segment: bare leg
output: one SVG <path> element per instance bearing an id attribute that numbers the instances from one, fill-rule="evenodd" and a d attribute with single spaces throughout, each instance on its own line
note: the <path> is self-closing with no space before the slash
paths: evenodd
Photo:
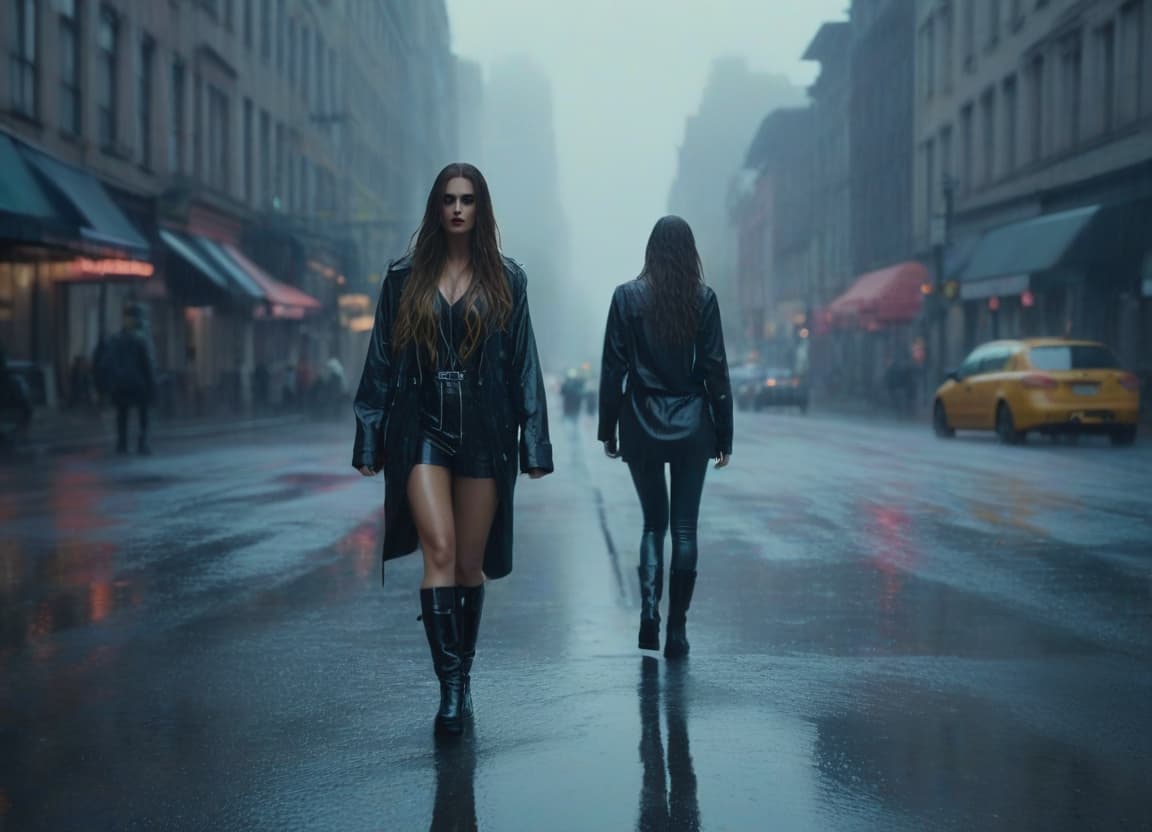
<path id="1" fill-rule="evenodd" d="M 421 546 L 424 562 L 424 573 L 421 588 L 454 586 L 456 582 L 456 538 L 453 512 L 452 489 L 452 476 L 449 470 L 439 466 L 420 464 L 413 467 L 407 486 L 408 497 Z"/>
<path id="2" fill-rule="evenodd" d="M 488 538 L 498 502 L 495 479 L 486 478 L 456 477 L 453 484 L 453 512 L 455 520 L 455 584 L 472 588 L 484 582 L 483 563 Z"/>

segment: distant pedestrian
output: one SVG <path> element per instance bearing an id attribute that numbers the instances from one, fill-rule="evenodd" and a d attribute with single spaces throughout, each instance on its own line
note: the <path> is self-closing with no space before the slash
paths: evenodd
<path id="1" fill-rule="evenodd" d="M 697 520 L 708 459 L 717 459 L 716 468 L 726 467 L 733 447 L 733 411 L 726 355 L 716 294 L 703 283 L 702 267 L 690 226 L 680 217 L 666 216 L 657 222 L 647 243 L 644 268 L 639 277 L 616 288 L 611 304 L 604 341 L 599 400 L 599 436 L 609 457 L 622 457 L 629 467 L 644 517 L 638 569 L 642 607 L 638 644 L 641 649 L 659 650 L 659 606 L 663 591 L 663 541 L 671 520 L 672 551 L 665 656 L 671 659 L 687 655 L 686 618 L 697 576 Z M 665 465 L 670 467 L 671 499 L 665 477 Z"/>
<path id="2" fill-rule="evenodd" d="M 128 453 L 128 423 L 130 410 L 137 409 L 139 427 L 137 450 L 142 455 L 151 454 L 148 441 L 149 409 L 156 390 L 156 376 L 154 350 L 144 325 L 142 309 L 138 304 L 129 304 L 124 308 L 122 331 L 98 345 L 93 363 L 100 392 L 112 401 L 117 413 L 117 453 Z"/>
<path id="3" fill-rule="evenodd" d="M 435 724 L 438 733 L 458 734 L 472 713 L 470 681 L 487 578 L 502 578 L 513 569 L 513 493 L 518 469 L 535 480 L 553 471 L 544 386 L 528 309 L 525 274 L 519 265 L 500 254 L 491 198 L 485 178 L 470 164 L 451 164 L 441 171 L 428 195 L 424 217 L 407 256 L 391 264 L 383 282 L 364 368 L 354 403 L 357 425 L 352 464 L 366 477 L 384 471 L 386 482 L 383 557 L 388 560 L 422 548 L 424 569 L 419 598 L 425 631 L 442 694 Z"/>
<path id="4" fill-rule="evenodd" d="M 571 420 L 578 420 L 585 397 L 585 381 L 578 370 L 571 369 L 567 371 L 566 377 L 560 388 L 564 418 Z"/>

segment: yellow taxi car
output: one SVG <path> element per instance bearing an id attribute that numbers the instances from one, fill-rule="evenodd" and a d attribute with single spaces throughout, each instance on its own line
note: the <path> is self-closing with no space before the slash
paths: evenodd
<path id="1" fill-rule="evenodd" d="M 1108 435 L 1114 445 L 1130 445 L 1136 438 L 1139 407 L 1139 381 L 1135 375 L 1121 369 L 1114 354 L 1106 345 L 1096 342 L 1054 338 L 991 341 L 975 349 L 936 391 L 933 408 L 933 426 L 938 437 L 952 437 L 957 429 L 994 430 L 1003 442 L 1013 444 L 1024 441 L 1029 430 L 1045 433 L 1095 433 Z"/>

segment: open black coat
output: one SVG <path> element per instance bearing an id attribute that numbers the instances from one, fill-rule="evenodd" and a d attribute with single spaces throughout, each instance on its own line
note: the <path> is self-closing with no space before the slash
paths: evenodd
<path id="1" fill-rule="evenodd" d="M 702 284 L 697 296 L 698 320 L 695 339 L 677 346 L 662 341 L 659 331 L 661 324 L 649 315 L 653 289 L 645 279 L 635 279 L 616 288 L 606 326 L 600 382 L 598 439 L 605 442 L 616 438 L 619 428 L 619 449 L 624 461 L 656 462 L 717 457 L 721 453 L 731 454 L 733 438 L 733 408 L 723 335 L 717 299 L 712 289 Z"/>
<path id="2" fill-rule="evenodd" d="M 510 288 L 514 310 L 505 328 L 490 332 L 482 344 L 477 366 L 480 404 L 495 468 L 499 503 L 485 551 L 484 572 L 489 579 L 501 578 L 511 572 L 513 559 L 513 494 L 518 471 L 524 473 L 537 469 L 553 472 L 545 391 L 527 303 L 526 276 L 517 263 L 504 257 L 504 269 Z M 410 257 L 391 265 L 383 282 L 362 376 L 354 401 L 356 432 L 352 463 L 354 467 L 368 466 L 384 472 L 386 486 L 383 560 L 387 560 L 415 552 L 419 542 L 407 497 L 407 481 L 416 460 L 420 442 L 419 395 L 425 371 L 414 344 L 394 351 L 391 340 L 403 285 L 412 271 Z"/>

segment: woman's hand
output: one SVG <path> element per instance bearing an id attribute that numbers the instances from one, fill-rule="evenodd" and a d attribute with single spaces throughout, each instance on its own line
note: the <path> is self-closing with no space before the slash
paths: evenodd
<path id="1" fill-rule="evenodd" d="M 607 457 L 615 459 L 620 457 L 617 439 L 614 436 L 613 438 L 604 442 L 604 450 Z"/>
<path id="2" fill-rule="evenodd" d="M 532 480 L 540 479 L 548 473 L 545 469 L 535 468 L 529 470 L 528 475 Z"/>
<path id="3" fill-rule="evenodd" d="M 718 469 L 726 467 L 729 463 L 730 459 L 730 454 L 719 451 L 715 468 Z"/>
<path id="4" fill-rule="evenodd" d="M 374 476 L 378 473 L 377 470 L 368 466 L 361 466 L 357 469 L 364 477 L 370 477 Z"/>

